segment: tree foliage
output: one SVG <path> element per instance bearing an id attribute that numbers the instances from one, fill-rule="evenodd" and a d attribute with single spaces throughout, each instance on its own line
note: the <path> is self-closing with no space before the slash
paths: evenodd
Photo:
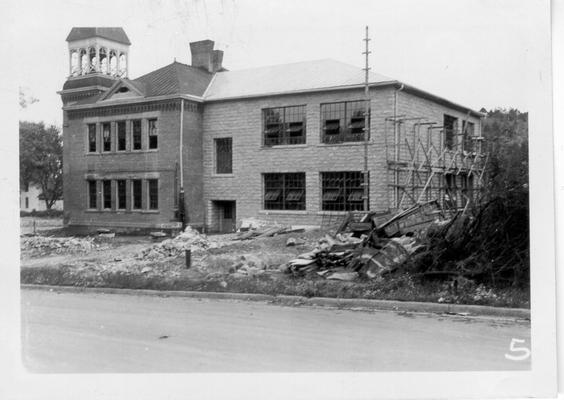
<path id="1" fill-rule="evenodd" d="M 39 123 L 21 121 L 19 126 L 20 142 L 20 186 L 25 187 L 31 184 L 37 185 L 41 189 L 40 199 L 44 200 L 47 208 L 50 209 L 56 201 L 62 198 L 62 191 L 63 187 L 62 176 L 62 157 L 63 153 L 62 140 L 59 129 L 54 126 L 50 126 L 46 127 L 43 122 Z"/>

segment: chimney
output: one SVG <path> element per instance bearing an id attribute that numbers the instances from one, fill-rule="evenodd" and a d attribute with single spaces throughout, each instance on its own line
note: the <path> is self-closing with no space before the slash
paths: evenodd
<path id="1" fill-rule="evenodd" d="M 212 73 L 222 70 L 223 51 L 219 50 L 214 50 L 214 41 L 210 40 L 201 40 L 203 41 L 191 42 L 190 47 L 192 59 L 191 66 L 202 68 Z"/>

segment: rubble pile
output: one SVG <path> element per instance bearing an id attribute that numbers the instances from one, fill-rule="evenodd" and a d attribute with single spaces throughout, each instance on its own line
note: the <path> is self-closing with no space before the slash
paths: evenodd
<path id="1" fill-rule="evenodd" d="M 59 253 L 86 252 L 100 247 L 99 244 L 95 243 L 93 237 L 78 238 L 76 237 L 59 237 L 37 236 L 22 237 L 21 247 L 22 251 L 28 251 L 40 253 Z"/>
<path id="2" fill-rule="evenodd" d="M 164 240 L 144 250 L 138 255 L 137 259 L 153 259 L 171 257 L 176 257 L 183 254 L 187 250 L 195 251 L 221 247 L 226 243 L 213 240 L 195 230 L 188 226 L 181 234 L 173 238 Z"/>
<path id="3" fill-rule="evenodd" d="M 304 228 L 299 228 L 279 224 L 275 222 L 261 220 L 253 218 L 246 218 L 241 221 L 238 231 L 233 240 L 245 240 L 257 238 L 271 237 L 282 234 L 289 233 L 294 233 L 305 232 Z"/>
<path id="4" fill-rule="evenodd" d="M 300 255 L 283 266 L 283 271 L 297 275 L 313 272 L 327 279 L 348 280 L 353 280 L 359 277 L 370 279 L 379 279 L 385 274 L 393 271 L 411 256 L 425 247 L 415 233 L 422 230 L 427 230 L 433 223 L 441 223 L 441 216 L 436 214 L 437 204 L 425 203 L 414 206 L 395 215 L 384 223 L 376 224 L 375 213 L 363 213 L 355 217 L 352 213 L 347 216 L 337 231 L 334 237 L 327 235 L 321 239 L 314 250 Z"/>

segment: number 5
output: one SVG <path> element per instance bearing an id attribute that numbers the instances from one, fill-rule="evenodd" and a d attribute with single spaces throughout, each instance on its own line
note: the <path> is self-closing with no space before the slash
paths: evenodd
<path id="1" fill-rule="evenodd" d="M 513 353 L 523 353 L 519 355 L 505 354 L 505 358 L 511 360 L 516 361 L 520 361 L 525 360 L 529 358 L 531 353 L 529 349 L 524 346 L 519 347 L 515 345 L 525 343 L 525 340 L 520 339 L 512 338 L 510 345 L 510 351 Z"/>

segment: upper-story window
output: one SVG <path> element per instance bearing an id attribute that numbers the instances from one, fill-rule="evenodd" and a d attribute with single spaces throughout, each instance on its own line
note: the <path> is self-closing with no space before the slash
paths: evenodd
<path id="1" fill-rule="evenodd" d="M 148 145 L 149 149 L 157 149 L 158 147 L 158 136 L 157 123 L 157 119 L 149 119 L 148 122 Z"/>
<path id="2" fill-rule="evenodd" d="M 462 123 L 463 146 L 463 151 L 473 152 L 474 150 L 474 144 L 473 139 L 475 132 L 475 125 L 473 122 L 465 121 L 465 119 Z"/>
<path id="3" fill-rule="evenodd" d="M 96 152 L 97 150 L 96 129 L 96 124 L 88 124 L 88 151 L 91 152 Z"/>
<path id="4" fill-rule="evenodd" d="M 264 133 L 264 146 L 306 144 L 306 129 L 305 106 L 294 106 L 273 108 L 263 109 Z"/>
<path id="5" fill-rule="evenodd" d="M 443 122 L 444 138 L 444 147 L 451 150 L 455 147 L 456 143 L 456 135 L 458 119 L 449 115 L 445 114 Z"/>
<path id="6" fill-rule="evenodd" d="M 132 150 L 141 150 L 142 148 L 142 137 L 141 124 L 141 120 L 133 120 L 132 123 Z"/>
<path id="7" fill-rule="evenodd" d="M 360 141 L 364 141 L 366 102 L 363 100 L 359 101 L 354 101 L 333 103 L 321 104 L 322 143 L 336 143 Z"/>
<path id="8" fill-rule="evenodd" d="M 233 172 L 232 167 L 232 138 L 218 138 L 214 139 L 215 147 L 215 154 L 216 174 L 230 174 Z"/>
<path id="9" fill-rule="evenodd" d="M 126 122 L 124 121 L 118 121 L 116 125 L 117 129 L 117 151 L 125 151 L 126 149 Z"/>
<path id="10" fill-rule="evenodd" d="M 108 123 L 103 123 L 102 126 L 102 142 L 103 148 L 101 149 L 105 152 L 110 152 L 111 150 L 111 125 L 108 121 Z"/>

